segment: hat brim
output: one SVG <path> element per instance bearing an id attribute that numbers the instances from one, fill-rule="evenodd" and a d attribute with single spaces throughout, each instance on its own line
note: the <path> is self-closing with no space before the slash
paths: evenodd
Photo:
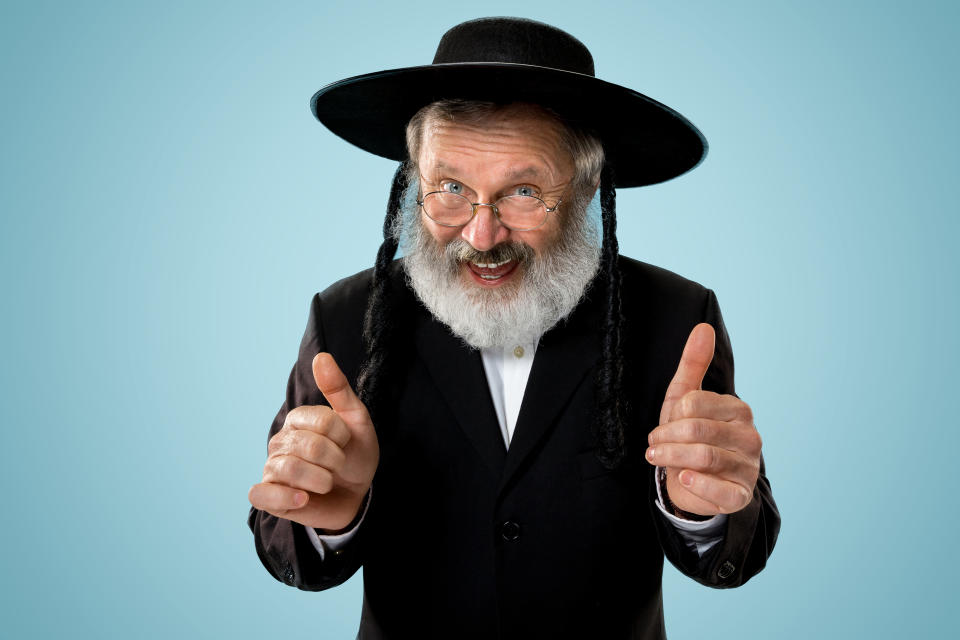
<path id="1" fill-rule="evenodd" d="M 409 120 L 420 108 L 437 100 L 457 98 L 501 102 L 529 102 L 547 106 L 571 121 L 586 127 L 601 136 L 608 162 L 614 167 L 617 187 L 634 187 L 659 183 L 683 174 L 698 165 L 706 155 L 707 143 L 701 132 L 684 117 L 672 109 L 638 92 L 588 75 L 536 66 L 506 63 L 447 63 L 387 70 L 348 78 L 328 85 L 315 93 L 311 100 L 311 109 L 317 119 L 338 136 L 368 152 L 397 161 L 406 160 L 405 128 Z"/>

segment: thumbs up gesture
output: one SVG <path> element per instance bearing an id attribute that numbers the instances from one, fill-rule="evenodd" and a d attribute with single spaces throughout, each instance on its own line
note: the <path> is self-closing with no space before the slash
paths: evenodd
<path id="1" fill-rule="evenodd" d="M 754 425 L 750 407 L 738 398 L 702 390 L 702 381 L 713 358 L 716 333 L 711 325 L 702 322 L 692 330 L 682 354 L 678 368 L 666 392 L 658 425 L 649 435 L 646 457 L 651 464 L 666 468 L 666 488 L 671 502 L 682 511 L 707 516 L 738 511 L 749 504 L 758 478 L 762 441 Z"/>
<path id="2" fill-rule="evenodd" d="M 277 516 L 312 527 L 333 530 L 345 528 L 356 516 L 370 486 L 379 461 L 379 448 L 376 433 L 369 414 L 330 354 L 320 352 L 313 360 L 314 380 L 330 406 L 301 406 L 290 410 L 282 427 L 270 440 L 262 482 L 251 487 L 248 497 L 253 506 Z"/>

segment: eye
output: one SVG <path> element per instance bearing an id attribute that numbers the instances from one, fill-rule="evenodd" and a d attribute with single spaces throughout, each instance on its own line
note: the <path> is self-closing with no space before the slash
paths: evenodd
<path id="1" fill-rule="evenodd" d="M 534 187 L 527 185 L 523 185 L 516 187 L 511 195 L 526 196 L 531 196 L 535 197 L 538 195 L 538 191 Z"/>
<path id="2" fill-rule="evenodd" d="M 461 195 L 463 194 L 464 188 L 462 184 L 458 182 L 452 181 L 448 181 L 441 183 L 441 190 L 454 194 Z"/>

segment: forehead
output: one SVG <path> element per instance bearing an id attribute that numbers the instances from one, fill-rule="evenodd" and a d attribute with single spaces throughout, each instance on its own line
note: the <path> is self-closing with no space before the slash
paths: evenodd
<path id="1" fill-rule="evenodd" d="M 453 172 L 466 178 L 479 173 L 486 177 L 498 177 L 559 183 L 569 179 L 572 173 L 573 162 L 563 142 L 563 129 L 557 121 L 546 114 L 527 108 L 507 108 L 481 117 L 446 119 L 435 117 L 425 121 L 419 159 L 421 171 L 428 175 L 438 172 Z"/>

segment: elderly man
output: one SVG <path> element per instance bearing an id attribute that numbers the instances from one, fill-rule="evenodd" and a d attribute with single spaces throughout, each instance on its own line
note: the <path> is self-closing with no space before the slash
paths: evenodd
<path id="1" fill-rule="evenodd" d="M 749 406 L 734 395 L 732 353 L 715 296 L 709 289 L 661 269 L 617 255 L 614 189 L 668 180 L 700 163 L 706 148 L 701 134 L 682 116 L 645 96 L 594 78 L 592 57 L 580 42 L 553 27 L 527 20 L 498 18 L 464 22 L 444 34 L 433 65 L 375 73 L 334 83 L 313 96 L 314 114 L 334 132 L 366 150 L 401 161 L 390 195 L 382 245 L 374 269 L 346 278 L 315 297 L 284 403 L 272 426 L 262 482 L 250 488 L 250 524 L 261 561 L 275 578 L 308 591 L 334 587 L 365 567 L 361 638 L 664 638 L 661 580 L 664 555 L 684 573 L 711 587 L 737 587 L 763 568 L 776 539 L 780 520 L 764 472 L 759 438 Z M 599 188 L 601 225 L 587 211 Z"/>

